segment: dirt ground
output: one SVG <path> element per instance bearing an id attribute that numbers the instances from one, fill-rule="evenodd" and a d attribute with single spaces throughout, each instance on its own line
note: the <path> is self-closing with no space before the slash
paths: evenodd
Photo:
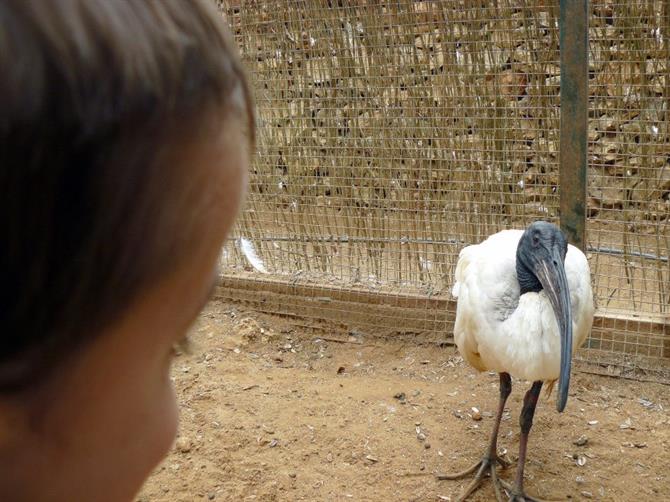
<path id="1" fill-rule="evenodd" d="M 236 305 L 215 300 L 210 303 L 193 330 L 193 351 L 177 357 L 172 370 L 181 408 L 180 435 L 172 452 L 149 480 L 137 500 L 142 502 L 210 500 L 243 501 L 427 501 L 454 500 L 466 483 L 462 481 L 437 481 L 434 474 L 466 468 L 481 456 L 491 428 L 498 395 L 496 374 L 479 374 L 464 364 L 454 348 L 354 336 L 341 339 L 307 331 L 286 319 L 259 314 Z M 531 435 L 526 470 L 527 493 L 551 500 L 670 500 L 670 386 L 614 379 L 574 372 L 568 409 L 562 414 L 555 412 L 555 395 L 539 403 Z M 518 413 L 528 383 L 515 381 L 501 427 L 499 446 L 514 461 L 518 446 Z M 489 481 L 469 499 L 473 501 L 495 500 Z M 513 467 L 501 473 L 502 478 L 513 479 Z"/>

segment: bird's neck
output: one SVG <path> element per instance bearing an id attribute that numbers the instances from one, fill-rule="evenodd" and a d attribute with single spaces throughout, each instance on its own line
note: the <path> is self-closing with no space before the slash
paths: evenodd
<path id="1" fill-rule="evenodd" d="M 523 262 L 517 259 L 516 266 L 517 278 L 520 288 L 520 295 L 530 292 L 539 292 L 543 289 L 542 285 L 536 276 L 528 268 Z"/>

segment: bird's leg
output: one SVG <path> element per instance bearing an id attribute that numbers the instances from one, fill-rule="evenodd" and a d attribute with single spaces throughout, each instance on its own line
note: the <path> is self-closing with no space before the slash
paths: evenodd
<path id="1" fill-rule="evenodd" d="M 461 472 L 450 474 L 441 474 L 436 477 L 440 480 L 453 480 L 463 478 L 477 471 L 472 481 L 465 489 L 456 501 L 463 501 L 473 492 L 477 489 L 487 474 L 492 478 L 497 500 L 502 502 L 502 490 L 500 485 L 500 481 L 496 473 L 496 464 L 500 464 L 504 469 L 510 464 L 498 455 L 497 448 L 497 440 L 500 424 L 506 401 L 511 391 L 511 379 L 509 374 L 504 372 L 500 374 L 500 395 L 498 409 L 495 422 L 492 430 L 490 442 L 486 452 L 482 459 L 469 468 Z"/>
<path id="2" fill-rule="evenodd" d="M 509 374 L 504 372 L 499 374 L 500 380 L 500 395 L 498 408 L 494 425 L 492 430 L 489 448 L 488 457 L 489 459 L 497 461 L 504 468 L 508 467 L 509 463 L 498 456 L 497 449 L 497 440 L 499 432 L 499 429 L 506 401 L 511 392 L 511 378 Z"/>
<path id="3" fill-rule="evenodd" d="M 514 486 L 508 483 L 503 481 L 503 485 L 510 495 L 509 502 L 541 502 L 537 499 L 526 495 L 523 489 L 524 468 L 529 434 L 532 424 L 537 402 L 543 383 L 542 381 L 536 381 L 528 391 L 525 396 L 522 411 L 520 417 L 520 425 L 521 431 L 517 471 Z"/>

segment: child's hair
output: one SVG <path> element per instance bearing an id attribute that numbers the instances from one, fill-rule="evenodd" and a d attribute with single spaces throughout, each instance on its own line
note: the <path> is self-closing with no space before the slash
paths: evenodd
<path id="1" fill-rule="evenodd" d="M 122 313 L 137 296 L 180 263 L 190 243 L 188 205 L 179 203 L 180 198 L 197 198 L 197 193 L 184 194 L 189 186 L 190 166 L 173 165 L 165 153 L 172 145 L 211 140 L 211 135 L 223 127 L 245 128 L 253 144 L 253 112 L 249 90 L 234 42 L 211 0 L 61 0 L 52 3 L 39 0 L 4 0 L 0 1 L 0 337 L 0 392 L 24 389 L 41 378 L 67 354 L 97 333 Z M 223 119 L 240 115 L 241 119 L 224 124 Z"/>

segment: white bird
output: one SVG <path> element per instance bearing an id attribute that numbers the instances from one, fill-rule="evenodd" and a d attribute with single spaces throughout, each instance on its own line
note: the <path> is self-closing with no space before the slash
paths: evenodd
<path id="1" fill-rule="evenodd" d="M 506 489 L 511 501 L 533 501 L 523 490 L 523 474 L 528 436 L 540 390 L 545 382 L 551 387 L 558 380 L 557 410 L 562 413 L 567 403 L 572 354 L 585 340 L 592 326 L 594 309 L 589 266 L 585 255 L 577 248 L 568 244 L 564 234 L 553 224 L 537 221 L 524 230 L 507 230 L 494 234 L 480 244 L 466 247 L 460 253 L 455 273 L 456 280 L 452 293 L 458 299 L 454 335 L 458 349 L 466 361 L 480 371 L 497 371 L 500 376 L 500 400 L 490 442 L 483 458 L 470 468 L 460 473 L 438 476 L 439 479 L 460 479 L 477 471 L 473 480 L 466 488 L 458 500 L 464 500 L 478 487 L 487 474 L 492 478 L 497 500 L 502 500 L 502 489 Z M 511 376 L 535 382 L 525 396 L 520 419 L 521 430 L 517 474 L 514 485 L 501 480 L 496 475 L 496 464 L 509 465 L 497 454 L 497 435 L 506 399 L 511 391 Z"/>

